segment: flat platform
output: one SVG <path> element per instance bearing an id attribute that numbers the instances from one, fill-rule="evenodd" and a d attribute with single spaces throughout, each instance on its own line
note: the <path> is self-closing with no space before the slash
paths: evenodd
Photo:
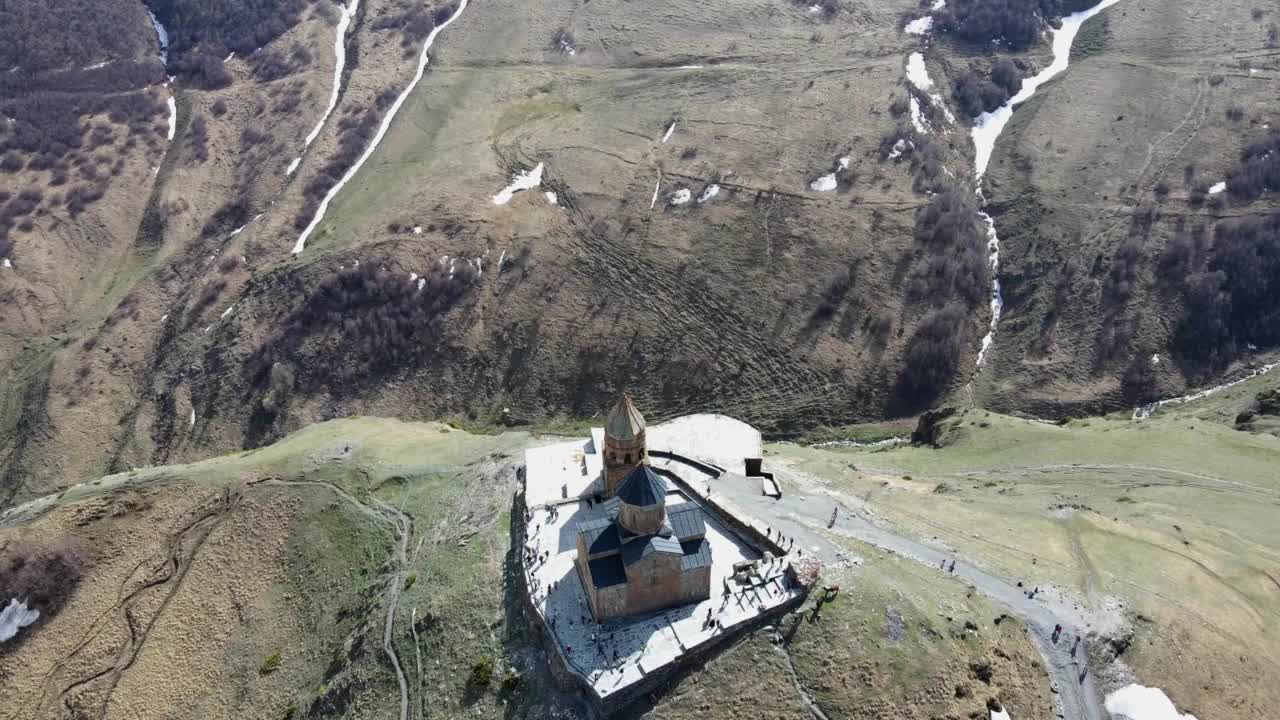
<path id="1" fill-rule="evenodd" d="M 549 551 L 548 560 L 524 567 L 536 611 L 543 615 L 568 666 L 590 684 L 602 699 L 643 679 L 648 674 L 680 658 L 685 653 L 794 598 L 801 591 L 785 589 L 784 573 L 788 559 L 778 559 L 764 574 L 768 579 L 749 588 L 728 580 L 729 594 L 725 594 L 726 580 L 732 576 L 734 563 L 761 557 L 759 552 L 710 516 L 706 516 L 706 537 L 712 549 L 711 599 L 648 615 L 596 624 L 592 618 L 575 566 L 577 522 L 588 513 L 586 500 L 532 509 L 528 547 L 536 556 Z M 693 501 L 675 490 L 668 492 L 668 508 Z M 723 625 L 723 630 L 704 626 L 708 612 Z"/>

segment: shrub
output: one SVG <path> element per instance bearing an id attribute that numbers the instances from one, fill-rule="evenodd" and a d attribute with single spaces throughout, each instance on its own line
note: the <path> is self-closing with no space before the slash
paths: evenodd
<path id="1" fill-rule="evenodd" d="M 29 608 L 40 610 L 42 620 L 55 615 L 75 592 L 86 565 L 86 559 L 78 547 L 67 541 L 45 546 L 35 545 L 23 540 L 14 540 L 0 550 L 0 583 L 4 596 L 0 601 L 5 603 L 14 598 L 25 600 Z"/>
<path id="2" fill-rule="evenodd" d="M 467 680 L 467 689 L 473 692 L 481 692 L 489 687 L 492 678 L 493 670 L 493 661 L 491 657 L 485 655 L 472 665 Z"/>
<path id="3" fill-rule="evenodd" d="M 169 58 L 171 71 L 198 85 L 209 87 L 205 82 L 220 77 L 209 62 L 215 62 L 229 84 L 230 75 L 222 67 L 222 59 L 231 51 L 248 57 L 253 51 L 266 46 L 296 24 L 307 5 L 306 0 L 149 0 L 148 5 L 169 31 Z"/>
<path id="4" fill-rule="evenodd" d="M 1272 130 L 1267 136 L 1249 143 L 1242 152 L 1240 165 L 1229 173 L 1226 180 L 1227 190 L 1233 200 L 1243 203 L 1250 203 L 1257 200 L 1265 193 L 1280 187 L 1280 130 Z"/>
<path id="5" fill-rule="evenodd" d="M 338 147 L 330 159 L 304 188 L 304 204 L 295 217 L 294 227 L 300 231 L 310 222 L 323 198 L 356 161 L 375 132 L 379 121 L 379 113 L 375 110 L 356 108 L 351 109 L 339 121 Z"/>
<path id="6" fill-rule="evenodd" d="M 196 113 L 193 117 L 190 124 L 190 141 L 192 156 L 197 163 L 204 163 L 208 158 L 208 131 L 206 119 L 203 114 Z"/>
<path id="7" fill-rule="evenodd" d="M 279 651 L 272 652 L 272 654 L 265 658 L 259 669 L 259 675 L 264 676 L 273 673 L 278 669 L 281 663 L 281 655 Z"/>
<path id="8" fill-rule="evenodd" d="M 442 316 L 467 295 L 477 275 L 472 264 L 460 262 L 453 273 L 437 265 L 416 282 L 410 282 L 408 274 L 386 270 L 375 260 L 325 276 L 296 309 L 281 323 L 279 331 L 268 339 L 250 358 L 245 368 L 250 384 L 260 386 L 267 382 L 277 362 L 290 363 L 299 356 L 307 340 L 313 337 L 331 339 L 343 348 L 342 355 L 327 362 L 301 363 L 313 385 L 384 373 L 432 357 L 441 333 Z"/>
<path id="9" fill-rule="evenodd" d="M 939 31 L 954 34 L 966 41 L 987 46 L 994 41 L 1015 50 L 1022 50 L 1034 44 L 1047 20 L 1072 12 L 1084 9 L 1090 4 L 1090 0 L 950 0 L 944 9 L 935 14 L 935 26 Z"/>
<path id="10" fill-rule="evenodd" d="M 951 189 L 934 195 L 927 206 L 916 214 L 914 238 L 923 252 L 923 262 L 918 264 L 912 274 L 910 292 L 913 297 L 940 306 L 957 299 L 971 308 L 980 304 L 986 296 L 988 282 L 984 235 L 979 223 L 973 194 L 962 189 Z"/>
<path id="11" fill-rule="evenodd" d="M 1219 367 L 1234 358 L 1242 347 L 1250 342 L 1264 348 L 1280 344 L 1280 250 L 1280 213 L 1224 221 L 1217 226 L 1207 271 L 1190 275 L 1185 286 L 1186 313 L 1175 335 L 1175 346 L 1182 355 L 1205 368 Z"/>
<path id="12" fill-rule="evenodd" d="M 1138 406 L 1145 405 L 1158 399 L 1156 388 L 1155 369 L 1152 359 L 1152 350 L 1143 346 L 1137 352 L 1121 379 L 1121 390 L 1126 403 L 1131 406 Z"/>
<path id="13" fill-rule="evenodd" d="M 908 342 L 904 365 L 899 375 L 895 391 L 900 411 L 909 414 L 927 408 L 949 386 L 959 365 L 963 342 L 966 338 L 969 319 L 964 308 L 957 304 L 952 304 L 929 313 L 922 321 Z"/>
<path id="14" fill-rule="evenodd" d="M 220 99 L 211 104 L 210 111 L 215 117 L 221 117 L 226 114 L 227 110 L 228 110 L 226 100 Z"/>

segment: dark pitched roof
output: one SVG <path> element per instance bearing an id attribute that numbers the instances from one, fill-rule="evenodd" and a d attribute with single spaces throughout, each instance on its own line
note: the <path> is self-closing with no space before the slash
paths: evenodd
<path id="1" fill-rule="evenodd" d="M 704 538 L 681 543 L 683 555 L 682 560 L 682 571 L 686 571 L 699 568 L 711 566 L 712 558 L 709 542 Z"/>
<path id="2" fill-rule="evenodd" d="M 622 560 L 617 554 L 593 560 L 588 563 L 593 584 L 598 589 L 627 583 L 625 571 Z"/>
<path id="3" fill-rule="evenodd" d="M 705 536 L 705 521 L 701 508 L 694 504 L 686 502 L 667 509 L 667 519 L 671 526 L 674 535 L 682 541 L 700 538 Z"/>
<path id="4" fill-rule="evenodd" d="M 651 506 L 665 503 L 666 483 L 647 465 L 642 464 L 630 471 L 623 480 L 617 492 L 616 496 L 620 501 L 633 506 Z"/>
<path id="5" fill-rule="evenodd" d="M 585 544 L 589 555 L 595 555 L 616 550 L 621 544 L 618 532 L 614 521 L 606 517 L 599 517 L 579 522 L 577 526 L 578 535 L 585 535 Z"/>
<path id="6" fill-rule="evenodd" d="M 639 540 L 624 545 L 621 553 L 622 561 L 625 566 L 630 566 L 643 559 L 655 553 L 682 555 L 683 551 L 679 542 L 670 538 L 655 535 L 643 540 Z"/>
<path id="7" fill-rule="evenodd" d="M 625 441 L 635 440 L 638 435 L 644 432 L 646 423 L 643 417 L 633 404 L 629 395 L 624 393 L 607 416 L 605 427 L 606 436 Z"/>

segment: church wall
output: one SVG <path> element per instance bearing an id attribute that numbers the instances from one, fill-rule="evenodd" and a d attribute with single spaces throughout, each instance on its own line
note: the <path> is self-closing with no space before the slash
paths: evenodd
<path id="1" fill-rule="evenodd" d="M 599 621 L 609 618 L 624 616 L 629 614 L 628 584 L 620 584 L 596 590 L 597 603 L 592 607 L 596 618 Z"/>
<path id="2" fill-rule="evenodd" d="M 624 503 L 621 507 L 619 520 L 624 527 L 638 534 L 654 534 L 662 524 L 665 517 L 665 506 L 661 504 L 647 507 L 640 507 L 628 505 Z"/>
<path id="3" fill-rule="evenodd" d="M 627 585 L 629 614 L 639 614 L 680 604 L 680 557 L 676 555 L 655 554 L 627 568 L 628 581 Z"/>
<path id="4" fill-rule="evenodd" d="M 710 567 L 695 569 L 681 573 L 681 578 L 679 592 L 680 604 L 685 604 L 710 598 Z"/>

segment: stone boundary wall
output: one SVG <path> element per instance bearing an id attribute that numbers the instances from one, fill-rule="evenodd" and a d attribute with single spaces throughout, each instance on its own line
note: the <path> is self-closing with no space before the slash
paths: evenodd
<path id="1" fill-rule="evenodd" d="M 544 647 L 549 649 L 548 655 L 551 673 L 558 686 L 566 690 L 579 689 L 584 690 L 593 701 L 599 704 L 600 700 L 593 688 L 565 656 L 544 618 L 537 610 L 533 603 L 528 581 L 528 575 L 524 564 L 517 553 L 519 585 L 517 589 L 526 617 L 528 617 Z M 519 476 L 522 486 L 513 498 L 512 522 L 517 524 L 514 539 L 519 542 L 520 548 L 524 548 L 527 542 L 527 523 L 524 518 L 528 509 L 523 488 L 524 476 L 524 468 L 520 467 Z"/>
<path id="2" fill-rule="evenodd" d="M 786 556 L 786 551 L 767 533 L 768 525 L 762 530 L 759 522 L 728 502 L 713 497 L 688 483 L 674 473 L 658 468 L 653 469 L 672 481 L 677 487 L 700 503 L 722 523 L 751 543 L 770 552 L 777 557 Z M 674 453 L 665 451 L 651 450 L 650 455 L 680 462 L 704 472 L 711 467 L 705 463 Z M 726 471 L 706 474 L 732 482 L 752 482 L 745 476 Z"/>
<path id="3" fill-rule="evenodd" d="M 658 450 L 650 450 L 648 454 L 652 457 L 657 457 L 677 461 L 691 466 L 703 473 L 713 477 L 718 477 L 727 472 L 724 468 L 697 460 L 668 451 Z"/>

